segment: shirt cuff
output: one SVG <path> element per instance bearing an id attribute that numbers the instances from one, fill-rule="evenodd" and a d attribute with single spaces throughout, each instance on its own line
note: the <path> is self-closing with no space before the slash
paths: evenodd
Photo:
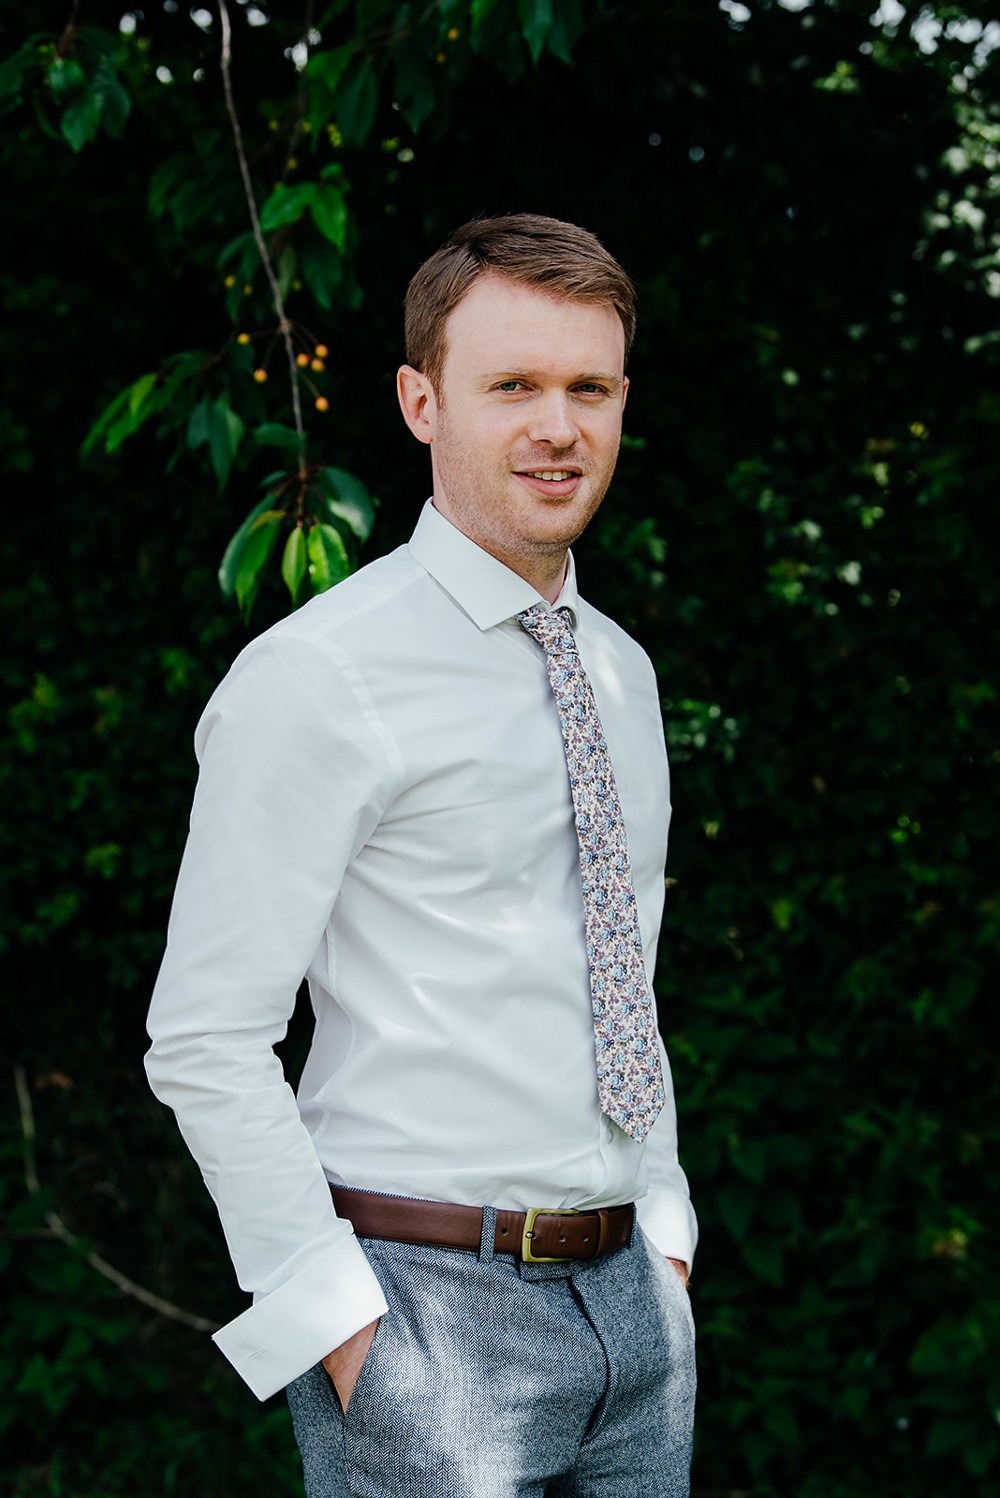
<path id="1" fill-rule="evenodd" d="M 691 1269 L 698 1236 L 697 1220 L 689 1198 L 676 1192 L 652 1189 L 637 1205 L 637 1217 L 642 1230 L 662 1255 L 682 1261 Z"/>
<path id="2" fill-rule="evenodd" d="M 388 1310 L 380 1284 L 354 1235 L 345 1236 L 291 1279 L 267 1295 L 214 1334 L 213 1340 L 260 1401 L 270 1397 Z"/>

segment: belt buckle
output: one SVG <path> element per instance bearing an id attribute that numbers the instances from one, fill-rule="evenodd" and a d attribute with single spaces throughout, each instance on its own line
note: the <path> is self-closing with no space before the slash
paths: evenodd
<path id="1" fill-rule="evenodd" d="M 574 1256 L 570 1255 L 554 1256 L 534 1255 L 531 1245 L 535 1221 L 540 1215 L 551 1216 L 576 1216 L 581 1214 L 578 1209 L 531 1208 L 526 1210 L 521 1242 L 521 1260 L 530 1263 L 552 1263 L 567 1262 Z"/>

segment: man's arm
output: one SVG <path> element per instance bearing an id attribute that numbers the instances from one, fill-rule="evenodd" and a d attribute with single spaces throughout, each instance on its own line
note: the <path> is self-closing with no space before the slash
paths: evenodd
<path id="1" fill-rule="evenodd" d="M 669 1258 L 685 1283 L 692 1263 L 698 1235 L 697 1222 L 690 1198 L 688 1183 L 678 1161 L 676 1115 L 671 1074 L 665 1049 L 660 1039 L 660 1055 L 667 1095 L 665 1105 L 646 1140 L 646 1158 L 649 1175 L 648 1194 L 638 1203 L 638 1219 L 641 1227 L 660 1253 Z"/>
<path id="2" fill-rule="evenodd" d="M 208 705 L 196 735 L 200 772 L 188 841 L 174 899 L 166 951 L 148 1019 L 153 1041 L 146 1066 L 155 1093 L 171 1106 L 216 1202 L 241 1286 L 255 1295 L 255 1304 L 216 1335 L 216 1341 L 260 1398 L 270 1394 L 364 1329 L 386 1310 L 380 1287 L 349 1224 L 336 1217 L 320 1162 L 272 1047 L 284 1036 L 299 984 L 318 951 L 346 868 L 379 820 L 391 773 L 385 741 L 373 730 L 370 704 L 360 710 L 355 683 L 328 647 L 278 636 L 262 639 L 246 651 Z"/>

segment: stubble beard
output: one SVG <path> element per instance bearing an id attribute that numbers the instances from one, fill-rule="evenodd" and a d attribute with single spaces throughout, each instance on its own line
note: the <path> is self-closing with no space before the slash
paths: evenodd
<path id="1" fill-rule="evenodd" d="M 576 499 L 549 499 L 526 492 L 527 511 L 510 489 L 517 482 L 508 466 L 489 474 L 462 449 L 452 453 L 453 444 L 446 440 L 439 449 L 438 474 L 449 510 L 465 533 L 502 562 L 522 557 L 527 562 L 558 562 L 580 537 L 601 505 L 613 476 L 617 453 L 605 472 L 596 474 L 590 464 L 582 464 L 585 481 L 597 486 L 582 507 Z M 539 459 L 531 455 L 524 461 L 517 460 L 515 467 L 523 471 L 533 466 L 553 468 L 562 461 L 575 466 L 578 461 L 568 454 L 548 454 Z M 543 516 L 558 517 L 561 513 L 566 525 L 548 533 L 530 520 Z M 488 488 L 497 496 L 494 504 L 483 503 Z"/>

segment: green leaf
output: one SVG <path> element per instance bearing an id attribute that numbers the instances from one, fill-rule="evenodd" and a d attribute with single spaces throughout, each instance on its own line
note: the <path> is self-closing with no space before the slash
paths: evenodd
<path id="1" fill-rule="evenodd" d="M 520 0 L 519 9 L 522 33 L 527 44 L 533 63 L 538 62 L 553 25 L 553 9 L 552 0 Z"/>
<path id="2" fill-rule="evenodd" d="M 163 383 L 158 390 L 155 409 L 166 409 L 175 397 L 180 397 L 185 413 L 190 406 L 191 392 L 184 389 L 185 386 L 192 385 L 201 379 L 206 365 L 205 355 L 196 351 L 176 355 L 167 360 L 162 367 Z"/>
<path id="3" fill-rule="evenodd" d="M 333 305 L 335 293 L 342 283 L 343 277 L 341 259 L 329 243 L 312 231 L 306 238 L 301 250 L 300 267 L 302 277 L 319 304 L 325 310 L 330 310 Z"/>
<path id="4" fill-rule="evenodd" d="M 252 231 L 247 231 L 228 241 L 218 255 L 216 262 L 219 269 L 224 269 L 238 258 L 238 264 L 244 264 L 250 251 L 257 255 L 256 244 Z M 150 206 L 153 213 L 152 192 Z"/>
<path id="5" fill-rule="evenodd" d="M 263 446 L 275 446 L 297 456 L 299 446 L 299 438 L 297 433 L 294 429 L 278 423 L 262 423 L 252 430 L 252 435 L 257 443 Z"/>
<path id="6" fill-rule="evenodd" d="M 120 33 L 95 26 L 80 26 L 75 34 L 84 45 L 88 54 L 94 54 L 98 59 L 115 58 L 120 44 Z"/>
<path id="7" fill-rule="evenodd" d="M 184 152 L 170 157 L 160 164 L 152 174 L 148 191 L 147 202 L 151 217 L 158 219 L 170 212 L 176 226 L 180 227 L 175 209 L 175 193 L 189 183 L 192 170 L 192 159 L 189 153 Z"/>
<path id="8" fill-rule="evenodd" d="M 61 100 L 84 88 L 87 82 L 86 75 L 79 61 L 72 57 L 56 57 L 46 75 L 46 81 L 54 97 Z"/>
<path id="9" fill-rule="evenodd" d="M 302 527 L 297 525 L 290 533 L 285 545 L 281 566 L 282 577 L 291 596 L 293 605 L 297 603 L 300 587 L 306 575 L 308 563 L 306 540 Z"/>
<path id="10" fill-rule="evenodd" d="M 88 459 L 98 446 L 102 446 L 106 454 L 112 454 L 160 407 L 160 399 L 154 399 L 158 377 L 156 373 L 147 373 L 117 394 L 97 419 L 87 434 L 81 448 L 81 456 Z"/>
<path id="11" fill-rule="evenodd" d="M 106 54 L 99 57 L 93 73 L 93 88 L 100 101 L 100 119 L 102 127 L 114 138 L 120 138 L 131 109 L 131 99 L 119 79 L 111 56 Z"/>
<path id="12" fill-rule="evenodd" d="M 497 6 L 498 0 L 472 0 L 470 8 L 470 14 L 472 25 L 472 42 L 475 49 L 478 39 L 478 34 L 486 21 Z"/>
<path id="13" fill-rule="evenodd" d="M 305 72 L 308 102 L 308 118 L 313 131 L 316 135 L 324 128 L 334 111 L 337 87 L 356 50 L 353 42 L 328 51 L 314 52 L 309 58 Z"/>
<path id="14" fill-rule="evenodd" d="M 6 113 L 15 108 L 21 100 L 25 77 L 37 61 L 37 50 L 34 41 L 23 44 L 19 51 L 0 64 L 0 114 Z"/>
<path id="15" fill-rule="evenodd" d="M 274 267 L 282 298 L 286 299 L 290 292 L 292 283 L 297 274 L 298 266 L 298 257 L 294 248 L 290 243 L 285 243 Z"/>
<path id="16" fill-rule="evenodd" d="M 323 469 L 320 479 L 324 492 L 325 507 L 332 517 L 343 520 L 360 541 L 366 540 L 371 532 L 375 519 L 373 499 L 363 482 L 353 474 L 333 467 Z"/>
<path id="17" fill-rule="evenodd" d="M 346 248 L 347 226 L 347 208 L 343 195 L 340 190 L 331 184 L 315 185 L 310 205 L 313 221 L 323 237 L 341 251 Z"/>
<path id="18" fill-rule="evenodd" d="M 297 222 L 310 207 L 316 188 L 315 183 L 307 182 L 289 186 L 278 184 L 261 208 L 260 219 L 262 229 L 268 234 L 283 226 Z"/>
<path id="19" fill-rule="evenodd" d="M 207 444 L 220 491 L 224 487 L 244 432 L 244 422 L 231 408 L 227 399 L 224 395 L 214 402 L 205 398 L 195 406 L 190 415 L 187 431 L 187 445 L 193 449 Z"/>
<path id="20" fill-rule="evenodd" d="M 581 6 L 574 0 L 561 0 L 560 8 L 555 16 L 547 42 L 549 51 L 568 66 L 572 66 L 572 48 L 585 28 L 586 22 Z"/>
<path id="21" fill-rule="evenodd" d="M 338 90 L 336 100 L 336 120 L 343 137 L 360 145 L 367 137 L 374 121 L 378 98 L 378 87 L 374 67 L 368 59 L 361 59 L 348 74 Z"/>
<path id="22" fill-rule="evenodd" d="M 435 92 L 434 77 L 422 52 L 416 46 L 398 50 L 395 60 L 395 83 L 394 94 L 409 125 L 414 131 L 418 131 L 433 111 L 435 103 Z"/>
<path id="23" fill-rule="evenodd" d="M 85 87 L 74 98 L 64 111 L 60 124 L 61 132 L 74 152 L 79 152 L 83 146 L 95 138 L 99 128 L 101 112 L 101 97 L 93 88 Z"/>
<path id="24" fill-rule="evenodd" d="M 157 373 L 148 373 L 137 380 L 127 391 L 129 410 L 133 417 L 139 416 L 157 382 Z"/>
<path id="25" fill-rule="evenodd" d="M 784 1270 L 783 1253 L 778 1243 L 762 1233 L 758 1235 L 750 1235 L 741 1240 L 741 1250 L 746 1261 L 757 1276 L 775 1285 L 783 1284 Z"/>
<path id="26" fill-rule="evenodd" d="M 229 597 L 234 593 L 239 562 L 249 534 L 259 520 L 266 514 L 283 516 L 285 511 L 273 509 L 273 493 L 268 493 L 249 513 L 228 543 L 219 568 L 218 577 L 220 588 L 224 596 Z"/>
<path id="27" fill-rule="evenodd" d="M 927 1436 L 925 1449 L 928 1456 L 940 1456 L 959 1447 L 964 1447 L 976 1438 L 978 1432 L 977 1425 L 973 1419 L 955 1419 L 944 1417 L 935 1420 L 931 1426 Z"/>
<path id="28" fill-rule="evenodd" d="M 324 592 L 348 575 L 352 569 L 350 560 L 342 538 L 333 526 L 323 523 L 313 525 L 308 534 L 307 543 L 309 562 L 309 573 L 314 595 Z"/>
<path id="29" fill-rule="evenodd" d="M 977 1477 L 984 1476 L 992 1465 L 998 1453 L 1000 1443 L 994 1430 L 987 1429 L 978 1433 L 975 1439 L 964 1448 L 962 1455 L 966 1470 L 972 1475 Z"/>
<path id="30" fill-rule="evenodd" d="M 250 527 L 235 565 L 234 590 L 243 618 L 248 619 L 259 590 L 268 563 L 275 549 L 286 514 L 284 510 L 266 511 L 257 518 Z"/>
<path id="31" fill-rule="evenodd" d="M 716 1204 L 723 1223 L 737 1241 L 742 1241 L 745 1236 L 757 1202 L 757 1194 L 748 1187 L 740 1183 L 720 1188 L 716 1198 Z"/>
<path id="32" fill-rule="evenodd" d="M 781 1397 L 768 1401 L 762 1414 L 762 1423 L 765 1429 L 783 1445 L 793 1447 L 797 1445 L 799 1438 L 798 1426 L 794 1415 L 786 1402 Z"/>

